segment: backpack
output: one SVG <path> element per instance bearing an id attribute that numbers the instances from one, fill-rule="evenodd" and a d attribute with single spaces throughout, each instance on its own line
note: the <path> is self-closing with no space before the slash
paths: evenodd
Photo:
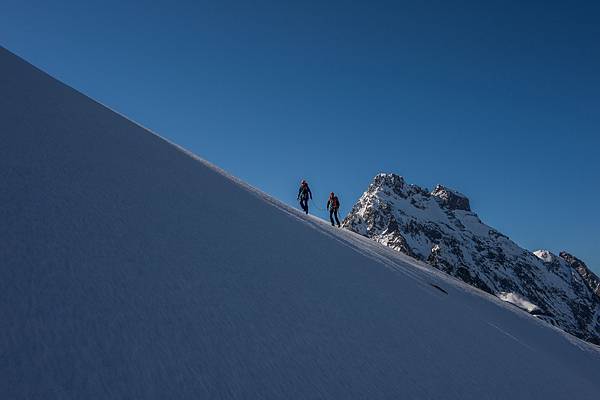
<path id="1" fill-rule="evenodd" d="M 300 198 L 304 199 L 308 198 L 308 184 L 302 184 L 300 188 Z"/>
<path id="2" fill-rule="evenodd" d="M 331 200 L 331 208 L 336 209 L 338 209 L 340 205 L 339 200 L 337 196 L 334 196 Z"/>

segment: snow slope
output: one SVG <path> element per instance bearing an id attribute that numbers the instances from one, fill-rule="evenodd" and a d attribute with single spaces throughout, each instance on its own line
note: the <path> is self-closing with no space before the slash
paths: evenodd
<path id="1" fill-rule="evenodd" d="M 375 242 L 300 213 L 254 189 L 55 80 L 0 47 L 0 272 L 0 399 L 90 399 L 94 398 L 195 399 L 207 398 L 267 399 L 346 398 L 467 399 L 498 398 L 595 399 L 600 391 L 600 350 L 549 326 L 507 304 Z"/>

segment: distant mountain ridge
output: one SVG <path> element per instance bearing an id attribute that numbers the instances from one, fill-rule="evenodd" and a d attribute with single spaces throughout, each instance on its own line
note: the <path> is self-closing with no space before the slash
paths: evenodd
<path id="1" fill-rule="evenodd" d="M 533 253 L 520 247 L 505 235 L 482 222 L 476 213 L 471 211 L 469 199 L 459 192 L 440 185 L 430 192 L 416 185 L 408 184 L 399 174 L 378 174 L 346 217 L 342 226 L 427 263 L 474 286 L 515 305 L 545 321 L 589 342 L 600 344 L 600 280 L 581 260 L 563 251 L 558 257 L 545 250 L 540 250 Z"/>

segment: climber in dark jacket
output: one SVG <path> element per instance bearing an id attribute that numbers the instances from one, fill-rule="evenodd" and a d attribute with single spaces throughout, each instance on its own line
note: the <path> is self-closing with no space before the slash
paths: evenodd
<path id="1" fill-rule="evenodd" d="M 297 198 L 300 202 L 300 205 L 306 214 L 308 214 L 308 199 L 312 200 L 312 194 L 310 189 L 306 181 L 302 180 L 299 190 Z"/>
<path id="2" fill-rule="evenodd" d="M 331 192 L 330 196 L 327 202 L 326 208 L 329 210 L 330 221 L 331 221 L 332 226 L 335 226 L 334 221 L 334 216 L 338 227 L 340 227 L 340 222 L 338 216 L 338 212 L 340 205 L 340 204 L 339 200 L 337 196 L 335 196 L 334 192 Z"/>

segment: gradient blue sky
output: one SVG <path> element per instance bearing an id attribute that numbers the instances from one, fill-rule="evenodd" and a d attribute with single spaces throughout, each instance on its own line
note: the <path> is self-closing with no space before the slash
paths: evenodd
<path id="1" fill-rule="evenodd" d="M 307 178 L 322 208 L 330 190 L 340 193 L 344 215 L 378 172 L 398 172 L 410 182 L 430 188 L 439 182 L 466 193 L 482 219 L 528 249 L 569 250 L 600 273 L 600 159 L 600 2 L 507 1 L 430 1 L 350 2 L 218 1 L 162 1 L 142 2 L 106 0 L 101 2 L 3 0 L 0 10 L 0 44 L 63 81 L 202 156 L 248 182 L 293 205 L 299 180 Z"/>

